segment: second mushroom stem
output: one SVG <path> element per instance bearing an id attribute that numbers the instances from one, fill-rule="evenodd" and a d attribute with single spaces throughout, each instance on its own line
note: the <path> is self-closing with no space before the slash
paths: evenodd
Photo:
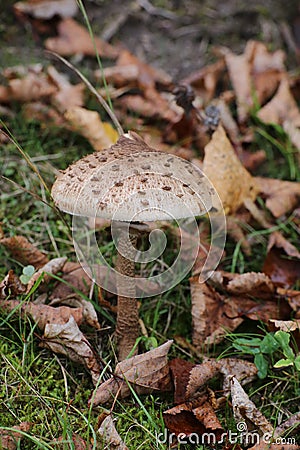
<path id="1" fill-rule="evenodd" d="M 116 336 L 118 344 L 118 358 L 120 361 L 125 359 L 132 349 L 140 333 L 139 319 L 138 314 L 138 306 L 136 297 L 135 278 L 135 257 L 137 241 L 137 234 L 121 230 L 118 243 L 118 248 L 117 271 L 119 275 L 117 281 L 118 291 L 123 295 L 118 295 L 118 306 L 116 330 Z M 126 276 L 126 280 L 122 278 L 122 274 Z M 126 297 L 122 294 L 126 292 Z"/>

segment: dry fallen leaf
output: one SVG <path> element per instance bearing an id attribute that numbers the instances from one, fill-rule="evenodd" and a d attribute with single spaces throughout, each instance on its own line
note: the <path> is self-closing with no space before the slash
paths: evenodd
<path id="1" fill-rule="evenodd" d="M 3 430 L 2 431 L 0 427 L 0 448 L 6 450 L 15 450 L 20 447 L 20 442 L 23 437 L 23 434 L 18 431 L 24 432 L 28 432 L 31 428 L 32 424 L 28 422 L 21 422 L 20 425 L 12 427 L 12 431 Z"/>
<path id="2" fill-rule="evenodd" d="M 195 277 L 190 280 L 191 286 L 192 312 L 193 340 L 193 344 L 200 349 L 204 346 L 220 342 L 224 337 L 227 330 L 233 331 L 235 329 L 243 322 L 243 318 L 239 317 L 236 305 L 231 300 L 227 301 L 211 287 L 205 283 L 199 283 L 198 277 Z"/>
<path id="3" fill-rule="evenodd" d="M 272 323 L 276 329 L 278 329 L 282 331 L 289 332 L 296 331 L 296 330 L 300 331 L 300 319 L 284 321 L 282 320 L 276 320 L 270 319 L 270 323 Z"/>
<path id="4" fill-rule="evenodd" d="M 0 99 L 1 103 L 9 103 L 13 101 L 28 102 L 47 98 L 54 94 L 57 90 L 56 86 L 51 83 L 47 77 L 42 71 L 42 67 L 38 66 L 37 68 L 31 67 L 28 68 L 27 72 L 18 77 L 15 76 L 8 80 L 8 86 L 0 86 Z"/>
<path id="5" fill-rule="evenodd" d="M 128 448 L 124 443 L 121 438 L 116 429 L 115 426 L 113 419 L 111 415 L 107 415 L 101 423 L 97 433 L 100 434 L 100 435 L 105 446 L 105 448 L 109 448 L 111 450 L 128 450 Z"/>
<path id="6" fill-rule="evenodd" d="M 52 102 L 60 112 L 65 112 L 68 108 L 79 107 L 84 105 L 84 91 L 85 87 L 83 83 L 72 85 L 65 76 L 61 74 L 52 66 L 47 68 L 47 72 L 53 84 L 57 87 L 57 91 L 51 97 Z"/>
<path id="7" fill-rule="evenodd" d="M 259 189 L 263 197 L 266 198 L 266 205 L 273 215 L 273 216 L 277 218 L 290 211 L 294 208 L 299 204 L 300 198 L 300 182 L 293 182 L 276 179 L 259 177 L 255 177 L 255 182 Z"/>
<path id="8" fill-rule="evenodd" d="M 67 356 L 72 360 L 85 366 L 90 372 L 94 384 L 96 385 L 103 368 L 99 362 L 94 351 L 86 338 L 80 330 L 73 316 L 71 315 L 67 323 L 62 324 L 54 323 L 47 323 L 45 327 L 43 339 L 40 345 L 53 351 Z M 68 307 L 60 307 L 64 309 Z"/>
<path id="9" fill-rule="evenodd" d="M 253 106 L 252 94 L 251 89 L 251 67 L 246 54 L 236 55 L 230 51 L 227 51 L 225 55 L 225 59 L 229 74 L 230 80 L 236 95 L 237 109 L 238 119 L 239 123 L 244 123 L 248 117 L 250 108 Z"/>
<path id="10" fill-rule="evenodd" d="M 13 271 L 14 270 L 10 270 L 3 280 L 1 281 L 0 286 L 0 299 L 4 299 L 5 298 L 10 294 L 13 296 L 15 296 L 26 292 L 26 287 L 21 282 L 19 278 Z"/>
<path id="11" fill-rule="evenodd" d="M 17 300 L 0 300 L 0 308 L 7 312 L 15 310 L 17 311 L 20 310 L 22 314 L 26 314 L 31 316 L 36 323 L 40 330 L 44 331 L 47 324 L 51 323 L 60 324 L 64 324 L 68 322 L 71 316 L 80 325 L 83 320 L 83 314 L 81 308 L 70 308 L 66 306 L 63 306 L 55 308 L 54 307 L 42 304 L 41 305 L 32 303 L 32 302 L 27 303 L 21 302 Z"/>
<path id="12" fill-rule="evenodd" d="M 78 435 L 74 433 L 72 433 L 71 439 L 72 443 L 70 443 L 70 447 L 68 448 L 72 448 L 74 450 L 90 450 L 92 449 L 92 445 L 87 443 L 85 440 Z M 55 449 L 59 449 L 64 450 L 66 447 L 66 438 L 62 436 L 61 436 L 54 442 L 62 442 L 61 446 L 60 444 L 55 444 Z"/>
<path id="13" fill-rule="evenodd" d="M 165 72 L 163 70 L 157 69 L 145 63 L 140 59 L 131 53 L 127 50 L 122 50 L 119 55 L 117 62 L 117 66 L 122 68 L 127 67 L 131 67 L 133 66 L 137 68 L 136 86 L 140 88 L 144 93 L 150 88 L 150 92 L 157 84 L 165 86 L 165 87 L 171 85 L 173 79 Z"/>
<path id="14" fill-rule="evenodd" d="M 77 297 L 66 298 L 58 299 L 54 299 L 50 302 L 49 306 L 54 306 L 61 305 L 68 306 L 72 308 L 79 308 L 82 310 L 83 320 L 85 323 L 96 329 L 101 329 L 98 319 L 97 314 L 93 305 L 91 301 L 88 301 L 83 298 L 79 296 Z"/>
<path id="15" fill-rule="evenodd" d="M 230 378 L 231 390 L 232 404 L 234 416 L 237 423 L 242 422 L 246 423 L 250 430 L 254 428 L 258 430 L 261 434 L 273 432 L 273 427 L 250 399 L 246 393 L 237 379 L 234 376 Z"/>
<path id="16" fill-rule="evenodd" d="M 211 141 L 205 146 L 205 155 L 203 163 L 203 170 L 205 174 L 209 179 L 218 193 L 222 202 L 226 214 L 235 212 L 243 203 L 247 199 L 254 201 L 259 191 L 254 180 L 250 174 L 243 166 L 239 160 L 221 124 L 217 129 L 213 134 Z"/>
<path id="17" fill-rule="evenodd" d="M 167 391 L 171 389 L 171 382 L 167 357 L 168 352 L 173 342 L 171 340 L 158 347 L 143 354 L 132 357 L 117 364 L 114 374 L 111 378 L 100 385 L 92 396 L 90 401 L 95 406 L 108 402 L 112 402 L 116 394 L 120 398 L 124 398 L 130 395 L 131 391 L 128 382 L 136 390 L 138 394 L 143 394 L 150 393 L 154 391 Z"/>
<path id="18" fill-rule="evenodd" d="M 246 46 L 245 53 L 251 65 L 251 77 L 254 85 L 255 91 L 259 104 L 263 104 L 267 100 L 273 95 L 277 88 L 281 79 L 286 72 L 284 63 L 285 59 L 285 52 L 279 49 L 273 52 L 269 52 L 266 45 L 262 42 L 256 41 L 249 41 Z"/>
<path id="19" fill-rule="evenodd" d="M 75 16 L 78 10 L 78 6 L 75 0 L 28 0 L 25 2 L 19 2 L 15 3 L 13 7 L 16 12 L 28 14 L 37 19 L 47 20 L 57 15 L 63 18 Z"/>
<path id="20" fill-rule="evenodd" d="M 243 274 L 239 274 L 223 273 L 223 279 L 225 283 L 227 292 L 231 294 L 238 295 L 245 294 L 262 298 L 270 298 L 274 293 L 275 289 L 273 284 L 269 277 L 263 273 L 252 272 L 248 272 Z"/>
<path id="21" fill-rule="evenodd" d="M 226 396 L 230 391 L 227 378 L 230 376 L 235 376 L 238 380 L 244 384 L 248 383 L 254 379 L 257 374 L 257 368 L 253 363 L 235 358 L 226 358 L 219 360 L 209 359 L 200 364 L 196 365 L 191 369 L 186 387 L 185 400 L 192 400 L 199 389 L 206 383 L 220 372 L 224 376 L 223 389 Z"/>
<path id="22" fill-rule="evenodd" d="M 92 111 L 81 107 L 74 107 L 67 110 L 64 115 L 67 120 L 71 125 L 72 129 L 82 134 L 86 138 L 88 139 L 94 149 L 98 151 L 102 150 L 109 147 L 116 142 L 119 136 L 116 130 L 107 122 L 102 122 L 99 115 L 96 111 Z"/>
<path id="23" fill-rule="evenodd" d="M 209 402 L 207 395 L 203 395 L 194 402 L 189 402 L 183 403 L 163 412 L 163 416 L 166 427 L 179 438 L 185 438 L 189 436 L 196 435 L 202 438 L 200 443 L 206 443 L 208 439 L 211 442 L 209 437 L 210 433 L 215 434 L 217 441 L 224 431 L 217 417 L 213 408 Z"/>
<path id="24" fill-rule="evenodd" d="M 286 301 L 278 303 L 276 300 L 275 289 L 271 281 L 265 274 L 252 272 L 243 274 L 235 274 L 216 271 L 211 279 L 211 283 L 223 293 L 221 294 L 208 283 L 200 283 L 197 277 L 190 278 L 191 289 L 192 311 L 193 339 L 193 343 L 197 349 L 220 342 L 224 337 L 227 331 L 232 331 L 243 322 L 244 318 L 246 317 L 252 320 L 260 320 L 267 323 L 271 317 L 275 319 L 287 319 L 290 313 L 290 309 Z"/>
<path id="25" fill-rule="evenodd" d="M 154 118 L 161 118 L 169 122 L 175 122 L 178 118 L 178 113 L 172 109 L 170 104 L 162 96 L 159 92 L 154 89 L 147 89 L 147 97 L 140 95 L 125 95 L 116 101 L 117 105 L 127 109 L 145 117 Z"/>
<path id="26" fill-rule="evenodd" d="M 23 236 L 16 235 L 16 236 L 4 238 L 0 239 L 0 244 L 4 245 L 11 254 L 13 258 L 19 262 L 24 265 L 33 265 L 37 269 L 43 266 L 48 262 L 48 258 L 45 254 L 40 251 L 31 243 Z"/>
<path id="27" fill-rule="evenodd" d="M 54 275 L 60 271 L 61 271 L 67 260 L 67 257 L 58 257 L 60 258 L 55 258 L 49 261 L 44 265 L 36 272 L 33 275 L 30 279 L 27 285 L 27 294 L 31 289 L 40 276 L 43 274 L 43 283 L 48 284 L 51 279 L 51 274 Z"/>
<path id="28" fill-rule="evenodd" d="M 281 81 L 278 89 L 275 95 L 257 114 L 260 119 L 264 122 L 269 123 L 273 123 L 281 125 L 287 120 L 291 121 L 296 127 L 300 127 L 300 112 L 296 102 L 292 95 L 289 85 L 289 80 L 285 75 Z"/>
<path id="29" fill-rule="evenodd" d="M 300 254 L 296 247 L 284 238 L 280 232 L 274 232 L 270 235 L 269 240 L 267 254 L 263 266 L 263 272 L 269 276 L 273 283 L 278 286 L 287 287 L 285 288 L 292 287 L 300 278 Z"/>
<path id="30" fill-rule="evenodd" d="M 93 42 L 87 28 L 81 25 L 71 18 L 67 18 L 58 23 L 58 37 L 48 38 L 45 43 L 46 48 L 61 55 L 66 56 L 76 54 L 81 54 L 89 56 L 93 56 L 96 54 Z M 118 50 L 106 42 L 95 36 L 94 40 L 96 48 L 102 58 L 103 57 L 114 59 L 118 56 Z"/>

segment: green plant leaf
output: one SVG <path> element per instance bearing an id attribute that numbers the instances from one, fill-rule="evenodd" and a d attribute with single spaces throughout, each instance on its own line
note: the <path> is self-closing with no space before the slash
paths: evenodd
<path id="1" fill-rule="evenodd" d="M 254 355 L 258 353 L 260 353 L 260 349 L 261 339 L 259 338 L 250 338 L 252 339 L 244 338 L 238 338 L 232 343 L 233 347 L 242 352 L 246 354 L 249 354 Z"/>
<path id="2" fill-rule="evenodd" d="M 273 334 L 269 333 L 268 332 L 261 342 L 260 347 L 260 349 L 262 353 L 271 354 L 279 348 L 280 346 L 279 342 L 274 338 Z"/>
<path id="3" fill-rule="evenodd" d="M 300 371 L 300 353 L 294 360 L 294 364 L 297 370 Z"/>
<path id="4" fill-rule="evenodd" d="M 293 365 L 293 363 L 294 361 L 290 359 L 281 359 L 275 363 L 273 367 L 276 368 L 280 368 L 287 367 Z"/>
<path id="5" fill-rule="evenodd" d="M 34 274 L 35 270 L 35 267 L 31 265 L 29 265 L 24 267 L 22 273 L 27 276 L 31 276 L 30 277 Z"/>
<path id="6" fill-rule="evenodd" d="M 294 360 L 295 356 L 293 351 L 289 344 L 290 338 L 290 334 L 286 332 L 279 330 L 274 335 L 275 338 L 279 343 L 281 347 L 285 357 L 289 359 Z"/>
<path id="7" fill-rule="evenodd" d="M 258 377 L 262 379 L 266 377 L 268 372 L 268 368 L 269 364 L 267 359 L 266 359 L 262 353 L 257 353 L 254 358 L 254 362 L 258 370 Z"/>
<path id="8" fill-rule="evenodd" d="M 20 280 L 23 284 L 27 285 L 30 280 L 35 271 L 35 270 L 34 266 L 30 265 L 23 267 L 22 275 L 20 276 Z"/>

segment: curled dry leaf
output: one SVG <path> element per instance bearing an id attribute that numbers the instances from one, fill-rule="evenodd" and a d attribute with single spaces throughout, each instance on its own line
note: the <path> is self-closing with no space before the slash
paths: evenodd
<path id="1" fill-rule="evenodd" d="M 102 122 L 99 115 L 96 111 L 91 111 L 84 108 L 78 107 L 74 107 L 69 109 L 65 112 L 65 117 L 70 124 L 72 129 L 82 134 L 91 144 L 94 149 L 99 151 L 109 147 L 116 142 L 118 138 L 118 134 L 114 128 L 110 124 L 106 122 Z"/>
<path id="2" fill-rule="evenodd" d="M 266 198 L 266 205 L 273 215 L 273 216 L 277 218 L 290 211 L 294 208 L 299 204 L 300 194 L 300 182 L 295 182 L 285 181 L 277 179 L 265 178 L 259 177 L 255 177 L 255 181 L 263 197 Z"/>
<path id="3" fill-rule="evenodd" d="M 14 4 L 14 9 L 16 12 L 28 14 L 37 19 L 47 20 L 57 15 L 63 18 L 69 17 L 73 17 L 77 13 L 78 7 L 76 0 L 28 0 L 25 2 L 18 2 Z"/>
<path id="4" fill-rule="evenodd" d="M 69 321 L 71 315 L 75 321 L 80 325 L 83 319 L 82 308 L 70 308 L 66 306 L 63 306 L 55 308 L 47 305 L 41 304 L 27 303 L 23 303 L 16 300 L 0 300 L 0 308 L 7 312 L 15 310 L 17 311 L 20 310 L 22 314 L 26 314 L 31 316 L 36 323 L 40 330 L 44 331 L 47 324 L 55 323 L 56 324 L 64 324 Z"/>
<path id="5" fill-rule="evenodd" d="M 280 330 L 282 331 L 289 332 L 296 331 L 296 330 L 300 331 L 300 319 L 284 321 L 282 320 L 276 320 L 270 319 L 270 322 L 275 325 L 274 326 L 275 328 Z"/>
<path id="6" fill-rule="evenodd" d="M 8 89 L 9 101 L 13 101 L 28 102 L 43 99 L 41 98 L 49 97 L 54 94 L 57 90 L 56 86 L 51 83 L 46 74 L 41 71 L 29 71 L 24 77 L 11 79 L 9 82 Z"/>
<path id="7" fill-rule="evenodd" d="M 52 102 L 60 112 L 64 112 L 66 110 L 77 106 L 79 107 L 84 105 L 84 91 L 85 87 L 83 83 L 72 85 L 65 76 L 60 74 L 53 66 L 49 66 L 47 70 L 49 76 L 54 85 L 57 87 L 57 91 L 51 97 Z"/>
<path id="8" fill-rule="evenodd" d="M 94 56 L 95 52 L 94 43 L 98 52 L 101 57 L 104 57 L 114 59 L 118 56 L 118 50 L 106 42 L 95 36 L 93 44 L 93 42 L 87 29 L 71 18 L 67 18 L 58 23 L 58 37 L 48 38 L 45 43 L 46 48 L 61 55 L 66 56 L 76 54 L 81 54 L 89 56 Z"/>
<path id="9" fill-rule="evenodd" d="M 239 160 L 221 124 L 213 134 L 211 141 L 205 146 L 205 155 L 203 163 L 203 170 L 206 175 L 215 188 L 219 195 L 226 213 L 234 213 L 243 203 L 247 199 L 254 201 L 259 191 L 253 178 L 247 170 L 243 166 Z"/>
<path id="10" fill-rule="evenodd" d="M 111 450 L 128 450 L 128 447 L 125 445 L 116 429 L 113 419 L 111 415 L 107 415 L 101 423 L 97 433 L 101 435 L 102 441 L 105 446 Z"/>
<path id="11" fill-rule="evenodd" d="M 65 305 L 74 308 L 79 308 L 82 310 L 83 320 L 84 322 L 94 328 L 99 330 L 101 328 L 97 318 L 97 314 L 93 305 L 91 301 L 88 301 L 83 298 L 79 296 L 75 298 L 70 298 L 54 299 L 51 301 L 50 306 L 56 306 L 57 304 L 61 305 Z"/>
<path id="12" fill-rule="evenodd" d="M 0 428 L 0 447 L 1 449 L 10 450 L 15 450 L 19 448 L 20 442 L 23 437 L 22 433 L 19 432 L 27 432 L 31 429 L 32 424 L 28 422 L 21 422 L 20 425 L 12 427 L 12 431 L 2 430 Z"/>
<path id="13" fill-rule="evenodd" d="M 236 304 L 231 301 L 227 301 L 211 287 L 205 283 L 199 283 L 198 277 L 195 277 L 190 280 L 191 288 L 192 310 L 193 344 L 198 348 L 220 342 L 224 337 L 227 330 L 233 331 L 235 329 L 243 322 L 243 318 L 239 316 Z"/>
<path id="14" fill-rule="evenodd" d="M 115 396 L 119 394 L 119 398 L 124 398 L 130 395 L 130 389 L 128 385 L 129 382 L 138 394 L 143 394 L 150 393 L 154 391 L 167 391 L 171 389 L 171 382 L 167 357 L 168 352 L 173 342 L 171 340 L 158 347 L 143 354 L 132 357 L 117 364 L 113 377 L 101 384 L 93 395 L 90 401 L 96 406 L 108 402 L 112 402 Z"/>
<path id="15" fill-rule="evenodd" d="M 133 66 L 137 68 L 136 86 L 140 88 L 144 92 L 150 89 L 151 92 L 153 88 L 155 88 L 156 84 L 166 86 L 164 87 L 170 86 L 172 82 L 172 78 L 165 72 L 163 70 L 157 69 L 145 63 L 138 58 L 127 50 L 122 50 L 119 55 L 117 62 L 117 67 L 131 67 Z"/>
<path id="16" fill-rule="evenodd" d="M 37 269 L 43 266 L 49 261 L 47 256 L 39 250 L 23 236 L 16 235 L 16 236 L 4 238 L 0 239 L 0 244 L 4 245 L 9 251 L 14 259 L 24 265 L 33 265 Z"/>
<path id="17" fill-rule="evenodd" d="M 36 272 L 33 275 L 30 279 L 27 285 L 27 294 L 31 289 L 40 276 L 43 274 L 43 283 L 44 283 L 48 284 L 51 279 L 51 274 L 55 275 L 57 272 L 61 271 L 67 260 L 67 257 L 58 257 L 60 258 L 55 258 L 49 261 L 44 265 Z"/>
<path id="18" fill-rule="evenodd" d="M 153 88 L 157 85 L 168 87 L 172 84 L 172 79 L 167 73 L 159 69 L 157 69 L 145 63 L 127 50 L 122 50 L 120 53 L 115 66 L 111 67 L 105 68 L 103 72 L 100 70 L 95 71 L 96 77 L 102 79 L 103 75 L 108 83 L 111 83 L 118 87 L 128 86 L 133 87 L 137 87 L 143 91 L 148 89 Z"/>
<path id="19" fill-rule="evenodd" d="M 281 125 L 287 120 L 291 121 L 296 127 L 300 127 L 300 112 L 298 108 L 297 104 L 291 92 L 289 85 L 289 81 L 287 77 L 283 77 L 281 81 L 278 89 L 275 95 L 257 114 L 260 119 L 264 122 L 269 123 L 273 123 Z"/>
<path id="20" fill-rule="evenodd" d="M 268 245 L 268 251 L 272 249 L 274 247 L 283 249 L 286 254 L 287 255 L 291 257 L 300 258 L 300 253 L 297 248 L 293 245 L 286 239 L 284 237 L 280 232 L 276 231 L 270 235 Z"/>
<path id="21" fill-rule="evenodd" d="M 196 401 L 183 403 L 172 408 L 166 411 L 164 411 L 163 416 L 165 424 L 169 430 L 177 436 L 181 435 L 181 437 L 186 436 L 186 437 L 195 434 L 202 438 L 201 443 L 206 442 L 209 433 L 214 433 L 218 440 L 224 431 L 215 413 L 213 408 L 209 402 L 207 397 L 205 394 Z"/>
<path id="22" fill-rule="evenodd" d="M 230 381 L 231 387 L 231 391 L 232 403 L 233 411 L 236 422 L 245 422 L 248 426 L 250 430 L 254 428 L 258 430 L 261 434 L 273 432 L 273 427 L 250 399 L 244 390 L 239 382 L 235 377 L 231 377 Z"/>
<path id="23" fill-rule="evenodd" d="M 175 390 L 174 399 L 175 403 L 182 403 L 186 401 L 193 401 L 198 397 L 201 390 L 207 382 L 219 374 L 222 374 L 224 378 L 223 385 L 224 394 L 227 395 L 230 393 L 230 387 L 228 384 L 228 376 L 235 376 L 243 385 L 252 381 L 257 376 L 257 369 L 254 363 L 235 358 L 225 358 L 220 360 L 216 360 L 211 358 L 200 364 L 194 364 L 178 359 L 172 360 L 170 363 L 170 368 L 175 386 Z"/>
<path id="24" fill-rule="evenodd" d="M 253 106 L 252 94 L 251 89 L 251 67 L 248 60 L 247 55 L 244 54 L 240 55 L 236 55 L 230 51 L 227 51 L 225 55 L 225 59 L 229 74 L 230 79 L 236 95 L 237 109 L 238 119 L 239 123 L 244 123 L 248 117 L 250 108 Z"/>
<path id="25" fill-rule="evenodd" d="M 223 273 L 224 280 L 226 285 L 226 289 L 229 293 L 237 295 L 246 294 L 262 298 L 265 297 L 269 298 L 274 293 L 275 289 L 273 284 L 269 277 L 263 273 L 251 272 L 241 274 L 237 274 Z"/>
<path id="26" fill-rule="evenodd" d="M 144 117 L 155 118 L 161 118 L 167 121 L 172 122 L 176 122 L 178 119 L 178 113 L 171 108 L 171 106 L 165 98 L 155 89 L 147 89 L 147 97 L 140 95 L 125 95 L 117 100 L 117 104 L 126 109 L 131 110 L 135 112 Z"/>
<path id="27" fill-rule="evenodd" d="M 251 65 L 251 76 L 259 104 L 263 104 L 267 100 L 273 95 L 277 88 L 281 79 L 286 72 L 284 63 L 285 59 L 285 53 L 280 49 L 273 52 L 269 52 L 266 45 L 264 43 L 257 41 L 249 41 L 246 46 L 245 53 Z"/>
<path id="28" fill-rule="evenodd" d="M 19 278 L 13 271 L 14 270 L 10 270 L 3 280 L 1 281 L 0 286 L 0 299 L 5 298 L 10 294 L 13 296 L 16 296 L 20 294 L 25 293 L 26 289 L 26 288 L 21 282 Z"/>
<path id="29" fill-rule="evenodd" d="M 230 377 L 233 376 L 243 385 L 251 382 L 257 377 L 258 370 L 254 363 L 245 360 L 234 358 L 225 358 L 218 361 L 220 364 L 220 373 L 224 376 L 223 383 L 223 391 L 225 396 L 229 395 L 231 391 L 230 386 Z"/>
<path id="30" fill-rule="evenodd" d="M 232 331 L 241 324 L 245 317 L 254 320 L 260 320 L 267 323 L 271 317 L 275 319 L 287 319 L 290 313 L 290 309 L 286 302 L 276 302 L 275 289 L 269 278 L 264 274 L 256 273 L 234 274 L 216 271 L 211 280 L 216 287 L 222 291 L 222 295 L 215 289 L 207 283 L 200 283 L 197 277 L 190 278 L 191 289 L 192 311 L 193 339 L 193 344 L 199 349 L 206 345 L 211 345 L 214 343 L 219 343 L 224 337 L 227 330 Z"/>
<path id="31" fill-rule="evenodd" d="M 56 323 L 46 323 L 43 339 L 40 345 L 53 351 L 67 356 L 72 360 L 85 366 L 91 374 L 93 382 L 96 385 L 103 368 L 99 362 L 91 346 L 86 338 L 80 330 L 73 316 L 71 315 L 67 323 L 62 324 Z M 60 307 L 64 309 L 68 307 Z"/>

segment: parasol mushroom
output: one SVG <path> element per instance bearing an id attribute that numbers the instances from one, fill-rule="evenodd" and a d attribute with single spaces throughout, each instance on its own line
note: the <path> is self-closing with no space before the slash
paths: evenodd
<path id="1" fill-rule="evenodd" d="M 114 227 L 112 227 L 113 237 L 116 237 L 118 255 L 116 277 L 116 288 L 106 289 L 118 293 L 118 306 L 116 332 L 118 343 L 118 355 L 120 360 L 126 358 L 132 349 L 140 332 L 139 326 L 137 300 L 139 278 L 135 278 L 135 263 L 155 259 L 151 250 L 145 251 L 147 258 L 136 248 L 137 238 L 143 223 L 163 220 L 193 218 L 209 211 L 212 206 L 212 198 L 215 193 L 202 172 L 190 162 L 150 147 L 135 133 L 130 132 L 121 136 L 117 142 L 109 148 L 86 156 L 73 164 L 63 173 L 59 175 L 52 188 L 52 195 L 58 208 L 75 216 L 98 217 L 112 220 Z M 167 276 L 156 279 L 159 292 L 166 291 L 175 272 L 168 271 Z M 159 238 L 157 247 L 164 245 Z M 184 268 L 186 275 L 191 267 Z M 177 277 L 173 286 L 181 280 Z"/>

